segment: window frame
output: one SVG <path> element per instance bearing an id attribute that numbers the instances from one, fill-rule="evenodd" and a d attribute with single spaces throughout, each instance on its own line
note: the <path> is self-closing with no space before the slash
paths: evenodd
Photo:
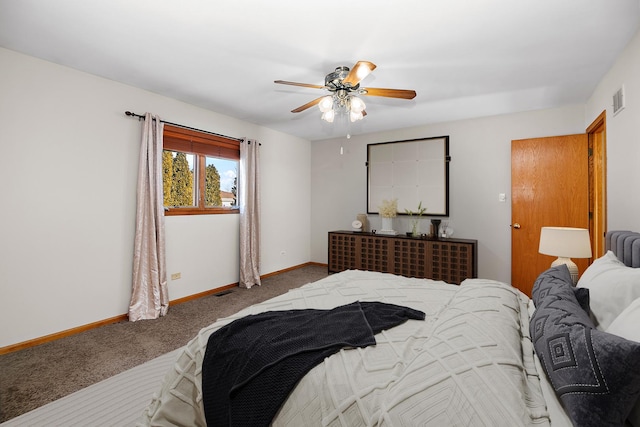
<path id="1" fill-rule="evenodd" d="M 239 207 L 205 207 L 205 191 L 206 157 L 212 157 L 240 161 L 240 141 L 219 135 L 167 124 L 164 124 L 163 133 L 163 150 L 177 151 L 194 155 L 195 162 L 197 162 L 197 174 L 193 174 L 196 181 L 198 207 L 165 207 L 165 216 L 186 215 L 231 214 L 239 214 Z"/>

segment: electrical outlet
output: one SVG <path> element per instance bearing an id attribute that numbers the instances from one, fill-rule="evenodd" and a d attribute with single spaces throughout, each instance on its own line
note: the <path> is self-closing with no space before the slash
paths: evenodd
<path id="1" fill-rule="evenodd" d="M 171 280 L 177 280 L 181 278 L 181 273 L 179 272 L 177 273 L 175 273 L 171 274 Z"/>

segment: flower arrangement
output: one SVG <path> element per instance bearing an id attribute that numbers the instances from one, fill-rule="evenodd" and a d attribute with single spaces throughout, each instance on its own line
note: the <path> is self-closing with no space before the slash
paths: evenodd
<path id="1" fill-rule="evenodd" d="M 406 209 L 405 208 L 405 213 L 409 215 L 410 216 L 416 215 L 420 218 L 426 211 L 427 209 L 426 207 L 422 207 L 422 202 L 420 201 L 416 212 Z"/>
<path id="2" fill-rule="evenodd" d="M 386 200 L 386 198 L 379 207 L 379 213 L 382 218 L 393 218 L 397 216 L 397 199 Z"/>

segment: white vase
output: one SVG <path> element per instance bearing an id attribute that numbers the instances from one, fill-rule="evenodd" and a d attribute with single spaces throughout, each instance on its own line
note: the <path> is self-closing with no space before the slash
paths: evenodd
<path id="1" fill-rule="evenodd" d="M 383 217 L 382 220 L 382 232 L 393 232 L 393 218 L 389 218 Z"/>

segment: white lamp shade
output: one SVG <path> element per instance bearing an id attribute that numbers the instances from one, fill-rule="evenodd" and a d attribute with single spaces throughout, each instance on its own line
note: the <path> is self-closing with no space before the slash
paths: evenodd
<path id="1" fill-rule="evenodd" d="M 590 258 L 592 255 L 589 232 L 588 229 L 565 227 L 542 227 L 540 236 L 539 253 L 549 255 L 566 258 Z"/>

